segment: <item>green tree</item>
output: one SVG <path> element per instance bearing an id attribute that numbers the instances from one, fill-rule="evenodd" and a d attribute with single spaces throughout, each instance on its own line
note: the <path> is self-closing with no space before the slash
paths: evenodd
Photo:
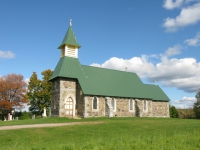
<path id="1" fill-rule="evenodd" d="M 178 118 L 178 112 L 175 106 L 170 106 L 170 117 L 173 118 Z"/>
<path id="2" fill-rule="evenodd" d="M 194 107 L 193 107 L 196 118 L 200 119 L 200 88 L 196 95 L 195 97 L 196 97 L 197 101 L 198 102 L 194 103 Z"/>
<path id="3" fill-rule="evenodd" d="M 34 113 L 38 113 L 42 114 L 44 107 L 46 107 L 47 111 L 48 111 L 51 105 L 51 82 L 48 82 L 53 72 L 49 69 L 47 70 L 46 70 L 41 73 L 43 76 L 42 80 L 38 79 L 36 72 L 33 72 L 32 76 L 31 76 L 28 88 L 28 95 L 27 93 L 30 103 L 30 105 L 29 110 Z"/>

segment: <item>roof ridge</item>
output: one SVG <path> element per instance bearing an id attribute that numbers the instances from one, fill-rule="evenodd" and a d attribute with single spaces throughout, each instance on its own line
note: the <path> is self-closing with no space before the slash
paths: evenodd
<path id="1" fill-rule="evenodd" d="M 149 85 L 156 86 L 160 86 L 158 85 L 148 83 L 144 83 L 144 85 Z"/>
<path id="2" fill-rule="evenodd" d="M 96 68 L 109 70 L 121 72 L 127 73 L 136 74 L 135 72 L 124 71 L 120 70 L 113 69 L 100 67 L 94 66 L 83 65 L 81 64 L 83 66 Z"/>

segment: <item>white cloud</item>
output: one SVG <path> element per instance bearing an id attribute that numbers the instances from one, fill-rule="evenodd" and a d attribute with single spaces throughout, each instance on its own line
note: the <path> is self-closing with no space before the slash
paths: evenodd
<path id="1" fill-rule="evenodd" d="M 0 49 L 0 58 L 14 58 L 15 57 L 15 53 L 14 55 L 11 51 L 1 51 Z"/>
<path id="2" fill-rule="evenodd" d="M 196 102 L 196 98 L 194 97 L 183 97 L 183 98 L 179 100 L 174 100 L 176 101 L 172 102 L 172 105 L 176 106 L 176 108 L 189 108 L 193 107 L 194 103 Z"/>
<path id="3" fill-rule="evenodd" d="M 187 39 L 183 42 L 187 43 L 188 46 L 200 46 L 200 32 L 198 32 L 196 36 L 194 38 L 190 39 Z"/>
<path id="4" fill-rule="evenodd" d="M 163 25 L 166 29 L 167 32 L 173 32 L 179 29 L 180 28 L 185 27 L 189 25 L 196 24 L 199 20 L 200 22 L 200 3 L 197 3 L 193 5 L 182 9 L 180 13 L 180 15 L 175 18 L 169 18 L 169 16 L 166 20 L 165 18 L 165 21 Z"/>
<path id="5" fill-rule="evenodd" d="M 169 47 L 167 51 L 165 52 L 165 56 L 169 57 L 172 56 L 176 55 L 181 53 L 182 46 L 180 45 L 176 45 L 173 47 Z"/>
<path id="6" fill-rule="evenodd" d="M 197 60 L 193 58 L 184 58 L 180 59 L 174 58 L 170 59 L 166 58 L 164 59 L 162 59 L 161 62 L 157 63 L 155 67 L 155 70 L 150 73 L 152 74 L 148 74 L 148 80 L 152 82 L 156 80 L 156 81 L 160 81 L 164 86 L 175 87 L 178 89 L 182 90 L 189 93 L 195 92 L 195 94 L 198 90 L 200 85 L 200 63 L 195 61 Z"/>
<path id="7" fill-rule="evenodd" d="M 195 59 L 193 58 L 186 58 L 180 59 L 174 58 L 170 59 L 166 58 L 163 60 L 162 58 L 161 62 L 157 63 L 155 67 L 155 70 L 151 72 L 148 77 L 149 78 L 153 80 L 157 79 L 157 80 L 161 81 L 168 80 L 192 77 L 198 75 L 200 75 L 200 63 L 197 63 Z"/>
<path id="8" fill-rule="evenodd" d="M 101 65 L 96 63 L 92 63 L 94 64 L 91 64 L 91 66 L 97 67 L 101 67 Z"/>
<path id="9" fill-rule="evenodd" d="M 177 79 L 173 79 L 169 81 L 162 81 L 162 84 L 165 86 L 176 87 L 177 89 L 182 90 L 189 93 L 197 92 L 200 86 L 200 77 L 199 75 L 195 77 L 183 78 Z"/>
<path id="10" fill-rule="evenodd" d="M 106 61 L 102 64 L 101 65 L 99 64 L 93 63 L 95 64 L 91 64 L 91 66 L 94 66 L 106 68 L 118 70 L 125 71 L 126 67 L 128 72 L 133 72 L 137 73 L 140 77 L 144 77 L 147 75 L 145 74 L 150 74 L 151 71 L 154 70 L 154 66 L 153 63 L 149 62 L 148 61 L 148 57 L 144 55 L 140 57 L 134 57 L 130 59 L 125 59 L 121 58 L 113 57 Z"/>
<path id="11" fill-rule="evenodd" d="M 174 87 L 178 89 L 182 90 L 188 93 L 196 93 L 200 87 L 200 62 L 197 62 L 196 59 L 192 58 L 184 58 L 180 59 L 174 58 L 169 59 L 166 55 L 171 56 L 178 53 L 176 49 L 176 47 L 174 51 L 170 48 L 160 57 L 160 61 L 154 64 L 151 61 L 148 56 L 144 55 L 140 57 L 134 57 L 130 59 L 125 59 L 121 58 L 113 57 L 106 61 L 102 64 L 92 64 L 92 66 L 96 66 L 100 67 L 107 68 L 124 71 L 127 66 L 127 71 L 137 73 L 141 78 L 145 78 L 152 82 L 156 81 L 160 82 L 163 86 Z"/>
<path id="12" fill-rule="evenodd" d="M 164 3 L 163 7 L 167 9 L 172 9 L 177 8 L 181 6 L 184 0 L 174 0 L 176 1 L 172 0 L 165 0 Z"/>

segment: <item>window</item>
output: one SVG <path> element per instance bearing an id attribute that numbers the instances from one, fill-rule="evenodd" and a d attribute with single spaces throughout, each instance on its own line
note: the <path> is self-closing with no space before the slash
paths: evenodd
<path id="1" fill-rule="evenodd" d="M 72 115 L 73 113 L 73 101 L 72 97 L 69 97 L 66 102 L 65 108 L 66 110 L 66 115 Z"/>
<path id="2" fill-rule="evenodd" d="M 114 98 L 112 98 L 111 103 L 111 104 L 113 108 L 113 110 L 116 110 L 115 107 L 116 109 L 116 106 Z"/>
<path id="3" fill-rule="evenodd" d="M 148 110 L 147 109 L 147 103 L 145 99 L 144 101 L 144 111 Z"/>
<path id="4" fill-rule="evenodd" d="M 97 98 L 95 96 L 93 99 L 93 109 L 97 109 Z"/>
<path id="5" fill-rule="evenodd" d="M 133 110 L 133 100 L 131 98 L 130 103 L 130 110 Z"/>
<path id="6" fill-rule="evenodd" d="M 129 102 L 129 111 L 131 112 L 135 111 L 135 101 L 132 99 L 130 99 Z"/>

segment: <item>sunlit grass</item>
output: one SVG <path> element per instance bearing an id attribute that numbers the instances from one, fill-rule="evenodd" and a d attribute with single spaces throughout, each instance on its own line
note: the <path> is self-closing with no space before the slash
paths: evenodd
<path id="1" fill-rule="evenodd" d="M 0 149 L 32 149 L 51 150 L 59 149 L 63 150 L 72 149 L 76 150 L 79 149 L 93 149 L 97 150 L 114 149 L 122 149 L 124 150 L 129 149 L 162 150 L 180 150 L 195 150 L 199 149 L 200 145 L 200 133 L 199 120 L 195 120 L 158 118 L 92 118 L 76 120 L 63 118 L 46 118 L 42 119 L 35 119 L 37 123 L 63 122 L 78 121 L 100 121 L 104 124 L 86 125 L 79 125 L 69 126 L 55 127 L 28 129 L 12 130 L 0 131 L 0 138 L 1 144 Z M 30 123 L 31 119 L 29 122 L 23 122 L 26 123 Z"/>

